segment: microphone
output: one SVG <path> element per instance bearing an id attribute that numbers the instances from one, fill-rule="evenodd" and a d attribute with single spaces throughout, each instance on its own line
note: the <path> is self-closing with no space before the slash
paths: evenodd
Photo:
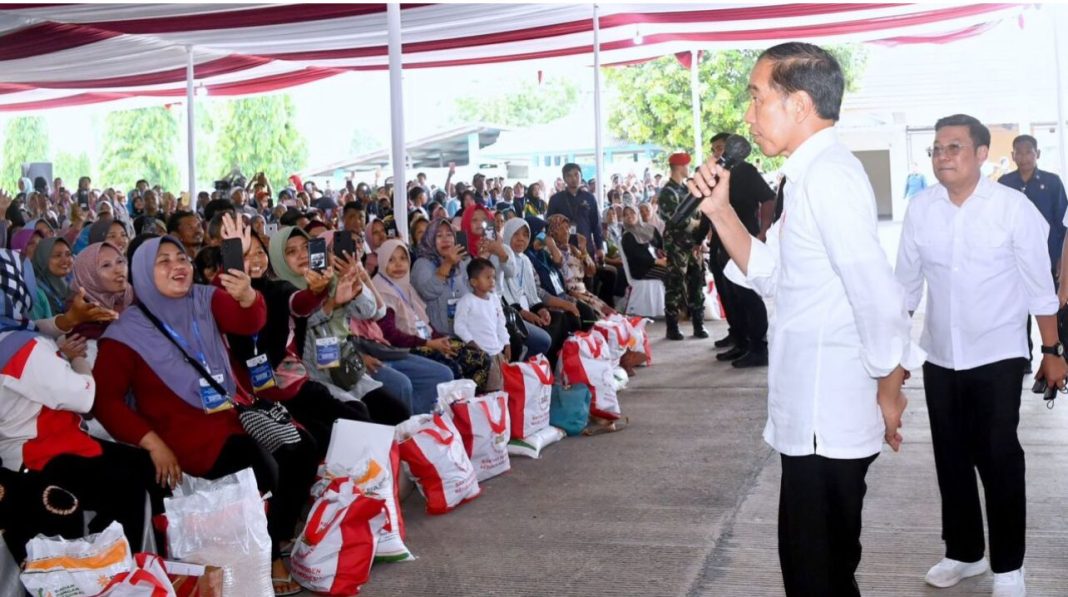
<path id="1" fill-rule="evenodd" d="M 715 162 L 725 169 L 729 170 L 746 159 L 751 154 L 751 145 L 745 138 L 734 133 L 727 138 L 723 155 Z M 703 199 L 688 193 L 684 199 L 668 221 L 669 225 L 677 227 L 690 218 Z"/>

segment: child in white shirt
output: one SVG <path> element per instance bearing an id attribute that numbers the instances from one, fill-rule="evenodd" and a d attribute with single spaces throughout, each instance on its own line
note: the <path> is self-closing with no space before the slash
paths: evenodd
<path id="1" fill-rule="evenodd" d="M 466 294 L 458 301 L 454 321 L 454 333 L 465 343 L 474 344 L 494 359 L 491 367 L 484 391 L 498 391 L 502 388 L 501 364 L 510 361 L 510 339 L 500 297 L 494 292 L 496 276 L 495 268 L 489 260 L 475 257 L 467 266 L 468 281 L 472 289 L 471 293 Z"/>

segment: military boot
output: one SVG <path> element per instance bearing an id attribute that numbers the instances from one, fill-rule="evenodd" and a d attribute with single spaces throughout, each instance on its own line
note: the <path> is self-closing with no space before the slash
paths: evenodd
<path id="1" fill-rule="evenodd" d="M 690 311 L 696 315 L 692 318 L 693 328 L 693 337 L 700 339 L 707 339 L 709 336 L 703 325 L 703 314 L 698 312 L 695 308 Z"/>
<path id="2" fill-rule="evenodd" d="M 666 338 L 669 340 L 683 340 L 684 336 L 679 329 L 677 316 L 668 316 L 666 319 L 667 329 Z"/>

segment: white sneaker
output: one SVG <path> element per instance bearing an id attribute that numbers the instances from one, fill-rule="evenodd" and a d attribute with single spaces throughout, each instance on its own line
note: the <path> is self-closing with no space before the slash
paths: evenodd
<path id="1" fill-rule="evenodd" d="M 1005 573 L 994 573 L 993 597 L 1025 597 L 1026 593 L 1024 577 L 1024 567 L 1020 569 Z"/>
<path id="2" fill-rule="evenodd" d="M 988 564 L 985 558 L 973 563 L 967 563 L 945 558 L 926 572 L 925 581 L 930 585 L 940 588 L 952 587 L 965 578 L 979 575 L 985 573 L 988 569 Z"/>

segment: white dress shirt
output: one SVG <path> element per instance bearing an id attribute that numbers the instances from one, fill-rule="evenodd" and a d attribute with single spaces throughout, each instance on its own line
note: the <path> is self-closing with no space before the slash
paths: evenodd
<path id="1" fill-rule="evenodd" d="M 910 339 L 910 325 L 902 292 L 878 239 L 876 199 L 862 165 L 829 127 L 808 138 L 788 159 L 782 169 L 786 182 L 783 214 L 767 233 L 767 245 L 753 238 L 746 275 L 731 261 L 725 271 L 732 281 L 749 287 L 765 297 L 775 297 L 776 312 L 769 343 L 769 415 L 763 438 L 775 449 L 788 456 L 820 455 L 840 459 L 864 458 L 880 452 L 886 428 L 877 403 L 877 378 L 888 376 L 899 364 L 910 370 L 922 365 L 924 354 Z"/>
<path id="2" fill-rule="evenodd" d="M 974 193 L 959 207 L 950 201 L 946 188 L 940 184 L 925 189 L 911 199 L 905 215 L 895 274 L 906 290 L 906 307 L 913 312 L 919 304 L 926 280 L 927 300 L 924 330 L 921 341 L 931 363 L 948 369 L 965 370 L 1011 358 L 1029 356 L 1026 329 L 1027 314 L 1054 315 L 1058 310 L 1058 301 L 1050 274 L 1051 267 L 1047 247 L 1049 225 L 1024 194 L 981 176 Z"/>

